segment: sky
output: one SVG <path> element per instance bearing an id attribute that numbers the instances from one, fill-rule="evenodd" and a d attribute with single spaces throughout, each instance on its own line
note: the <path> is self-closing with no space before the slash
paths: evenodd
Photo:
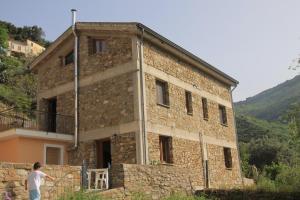
<path id="1" fill-rule="evenodd" d="M 53 41 L 71 25 L 71 17 L 70 8 L 78 9 L 77 17 L 78 21 L 112 22 L 116 21 L 125 22 L 140 22 L 149 27 L 189 51 L 236 79 L 240 82 L 233 94 L 235 101 L 243 100 L 273 86 L 292 78 L 300 73 L 287 69 L 300 54 L 300 0 L 185 0 L 105 0 L 53 0 L 49 1 L 33 0 L 22 1 L 18 0 L 0 0 L 0 19 L 13 23 L 17 26 L 32 25 L 37 25 L 43 28 L 47 39 Z"/>

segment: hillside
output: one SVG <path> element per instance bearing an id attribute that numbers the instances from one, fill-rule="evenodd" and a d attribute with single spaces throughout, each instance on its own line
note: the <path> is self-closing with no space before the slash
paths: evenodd
<path id="1" fill-rule="evenodd" d="M 30 110 L 35 107 L 36 91 L 36 82 L 34 74 L 27 68 L 27 64 L 34 58 L 32 57 L 26 57 L 22 54 L 13 56 L 8 56 L 6 52 L 8 48 L 8 39 L 13 38 L 16 40 L 22 41 L 28 39 L 30 39 L 41 44 L 49 44 L 49 42 L 44 39 L 44 33 L 41 27 L 35 26 L 31 26 L 17 27 L 12 24 L 8 22 L 0 21 L 0 111 L 6 108 L 13 107 L 18 110 L 22 110 L 25 111 Z"/>
<path id="2" fill-rule="evenodd" d="M 292 79 L 284 82 L 270 89 L 264 91 L 252 97 L 247 98 L 246 100 L 235 103 L 236 108 L 236 112 L 241 115 L 249 115 L 263 120 L 274 121 L 280 120 L 280 116 L 284 115 L 289 106 L 293 103 L 300 102 L 300 74 Z"/>

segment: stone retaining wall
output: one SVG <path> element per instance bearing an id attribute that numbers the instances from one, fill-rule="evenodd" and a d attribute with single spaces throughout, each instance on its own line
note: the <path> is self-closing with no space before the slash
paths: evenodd
<path id="1" fill-rule="evenodd" d="M 42 182 L 41 191 L 43 200 L 51 200 L 56 199 L 66 191 L 76 191 L 80 189 L 80 175 L 81 167 L 75 166 L 65 166 L 47 165 L 40 170 L 56 179 L 53 181 L 47 180 Z M 29 172 L 30 172 L 33 164 L 12 163 L 8 163 L 0 162 L 0 199 L 4 199 L 5 193 L 12 199 L 20 199 L 24 200 L 28 199 L 28 191 L 25 191 L 25 181 Z"/>
<path id="2" fill-rule="evenodd" d="M 148 196 L 151 196 L 151 199 L 161 199 L 161 198 L 169 195 L 173 192 L 178 192 L 182 193 L 191 194 L 197 187 L 197 183 L 193 181 L 193 177 L 195 176 L 194 172 L 190 170 L 176 166 L 164 165 L 144 165 L 126 164 L 123 164 L 116 166 L 110 171 L 112 186 L 114 188 L 120 187 L 124 187 L 126 197 L 131 196 L 137 193 L 142 193 Z"/>

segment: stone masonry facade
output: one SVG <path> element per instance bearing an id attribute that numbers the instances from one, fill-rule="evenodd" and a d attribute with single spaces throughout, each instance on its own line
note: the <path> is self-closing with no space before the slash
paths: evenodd
<path id="1" fill-rule="evenodd" d="M 84 23 L 80 22 L 76 24 L 79 43 L 79 141 L 78 148 L 69 151 L 69 164 L 80 165 L 83 159 L 87 160 L 90 168 L 96 168 L 99 151 L 96 144 L 101 140 L 106 139 L 110 140 L 110 154 L 112 167 L 122 164 L 161 164 L 162 172 L 166 172 L 164 165 L 171 166 L 193 172 L 192 181 L 199 188 L 210 187 L 214 188 L 227 187 L 238 187 L 242 185 L 234 121 L 234 114 L 232 106 L 231 87 L 236 84 L 223 75 L 214 75 L 219 72 L 207 70 L 203 63 L 193 61 L 171 45 L 161 41 L 149 31 L 142 32 L 136 23 Z M 74 116 L 74 64 L 62 65 L 62 59 L 73 50 L 74 37 L 68 29 L 53 45 L 33 68 L 38 77 L 38 110 L 48 111 L 47 100 L 56 97 L 57 105 L 56 111 L 61 114 Z M 157 80 L 167 83 L 168 101 L 168 106 L 157 105 Z M 161 160 L 163 152 L 161 140 L 162 136 L 171 138 L 168 151 L 172 158 L 172 163 L 165 163 Z M 186 100 L 186 91 L 191 92 L 191 104 L 193 112 L 187 115 Z M 227 124 L 220 124 L 220 106 L 226 110 Z M 208 119 L 204 119 L 203 112 L 202 98 L 207 98 Z M 101 43 L 102 52 L 91 53 L 95 40 Z M 112 172 L 113 186 L 122 181 L 122 176 Z M 225 148 L 230 150 L 230 159 L 231 167 L 226 167 Z M 73 124 L 69 124 L 72 131 Z M 59 131 L 59 122 L 56 130 Z"/>
<path id="2" fill-rule="evenodd" d="M 43 166 L 41 170 L 47 174 L 55 178 L 55 181 L 42 181 L 41 188 L 42 199 L 47 200 L 59 199 L 67 192 L 80 191 L 80 180 L 81 167 L 73 166 L 58 166 L 46 165 L 48 166 Z M 25 181 L 28 175 L 32 169 L 32 164 L 12 163 L 0 163 L 0 199 L 8 199 L 4 197 L 7 196 L 11 199 L 22 200 L 27 200 L 29 196 L 27 191 L 25 189 Z"/>

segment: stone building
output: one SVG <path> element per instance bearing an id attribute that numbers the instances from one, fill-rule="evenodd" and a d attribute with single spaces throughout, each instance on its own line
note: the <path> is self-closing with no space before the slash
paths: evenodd
<path id="1" fill-rule="evenodd" d="M 237 81 L 184 49 L 145 26 L 138 23 L 109 23 L 77 22 L 76 27 L 76 33 L 79 39 L 78 50 L 78 75 L 79 79 L 78 100 L 79 142 L 77 148 L 70 148 L 68 152 L 68 163 L 74 165 L 80 165 L 83 159 L 87 160 L 90 168 L 104 168 L 122 163 L 131 164 L 164 165 L 177 166 L 194 171 L 193 181 L 200 187 L 232 187 L 240 185 L 242 181 L 237 144 L 237 140 L 232 102 L 232 88 L 236 87 Z M 49 48 L 32 62 L 30 67 L 38 76 L 38 89 L 37 96 L 38 110 L 64 115 L 74 115 L 74 37 L 71 27 L 57 38 Z M 52 132 L 59 132 L 63 122 L 56 118 Z M 74 124 L 69 124 L 69 131 L 74 131 Z"/>

